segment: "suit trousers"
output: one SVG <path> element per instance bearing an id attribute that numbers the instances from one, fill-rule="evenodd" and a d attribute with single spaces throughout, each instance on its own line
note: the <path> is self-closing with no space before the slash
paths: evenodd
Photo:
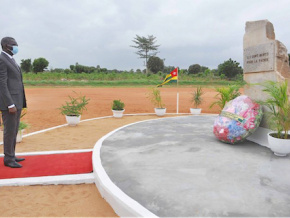
<path id="1" fill-rule="evenodd" d="M 5 163 L 14 162 L 15 160 L 15 156 L 16 138 L 17 136 L 21 113 L 22 109 L 17 109 L 17 112 L 14 114 L 10 114 L 8 110 L 2 110 L 2 117 L 4 128 L 3 134 L 4 152 L 4 161 Z"/>

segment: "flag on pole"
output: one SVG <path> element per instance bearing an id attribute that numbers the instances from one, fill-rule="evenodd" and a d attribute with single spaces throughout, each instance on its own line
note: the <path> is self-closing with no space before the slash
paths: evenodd
<path id="1" fill-rule="evenodd" d="M 157 86 L 158 87 L 162 86 L 169 82 L 177 82 L 178 78 L 178 68 L 175 68 L 170 74 L 166 75 L 166 76 L 162 83 Z"/>

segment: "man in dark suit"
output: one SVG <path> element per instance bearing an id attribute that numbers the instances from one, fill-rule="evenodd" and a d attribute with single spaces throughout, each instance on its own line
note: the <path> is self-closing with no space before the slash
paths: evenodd
<path id="1" fill-rule="evenodd" d="M 16 138 L 18 130 L 22 108 L 26 108 L 26 101 L 23 82 L 22 77 L 22 73 L 20 67 L 16 63 L 13 57 L 18 51 L 18 45 L 15 39 L 11 37 L 4 37 L 1 42 L 2 51 L 0 55 L 0 109 L 2 113 L 2 118 L 4 126 L 3 143 L 4 141 L 4 165 L 13 168 L 19 168 L 23 166 L 17 162 L 25 160 L 24 158 L 17 158 L 15 155 Z"/>

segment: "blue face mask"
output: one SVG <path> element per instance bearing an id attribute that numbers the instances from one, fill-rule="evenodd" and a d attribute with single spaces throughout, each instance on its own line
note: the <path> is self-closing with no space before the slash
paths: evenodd
<path id="1" fill-rule="evenodd" d="M 11 51 L 14 55 L 18 53 L 18 46 L 12 46 L 12 50 Z"/>

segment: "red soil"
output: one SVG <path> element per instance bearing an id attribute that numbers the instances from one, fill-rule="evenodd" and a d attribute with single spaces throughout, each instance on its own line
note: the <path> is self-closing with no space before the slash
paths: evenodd
<path id="1" fill-rule="evenodd" d="M 87 109 L 82 115 L 82 119 L 85 119 L 104 116 L 108 116 L 112 115 L 111 108 L 112 101 L 115 99 L 121 99 L 125 104 L 125 114 L 140 113 L 154 113 L 154 107 L 146 96 L 148 92 L 148 88 L 78 88 L 74 87 L 64 88 L 45 88 L 26 88 L 27 104 L 28 104 L 27 113 L 22 119 L 28 123 L 29 123 L 30 127 L 26 133 L 43 129 L 66 123 L 64 116 L 60 114 L 60 110 L 58 108 L 68 99 L 68 95 L 74 95 L 73 90 L 84 95 L 90 99 Z M 179 93 L 179 113 L 189 113 L 189 108 L 192 107 L 190 100 L 193 88 L 179 88 L 178 90 L 175 88 L 161 88 L 161 95 L 168 113 L 176 113 L 177 105 L 177 90 Z M 202 113 L 219 113 L 219 108 L 215 106 L 211 110 L 209 107 L 212 102 L 215 101 L 215 96 L 217 93 L 214 88 L 204 88 L 205 95 L 203 95 L 204 103 L 201 105 Z"/>

